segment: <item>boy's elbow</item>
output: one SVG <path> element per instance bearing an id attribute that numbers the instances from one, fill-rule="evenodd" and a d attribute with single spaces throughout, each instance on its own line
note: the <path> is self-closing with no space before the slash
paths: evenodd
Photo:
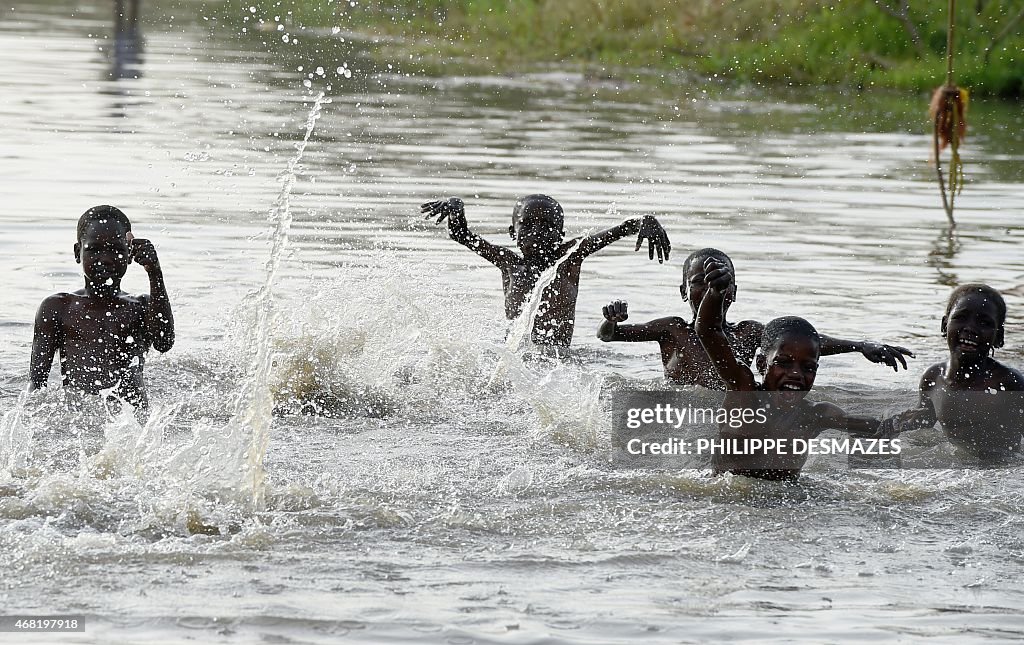
<path id="1" fill-rule="evenodd" d="M 153 341 L 152 345 L 154 349 L 161 353 L 165 353 L 173 347 L 175 339 L 173 335 L 166 335 L 157 338 Z"/>

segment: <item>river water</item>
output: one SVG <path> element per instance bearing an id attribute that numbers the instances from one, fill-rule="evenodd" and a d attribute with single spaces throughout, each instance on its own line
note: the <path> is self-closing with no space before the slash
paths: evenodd
<path id="1" fill-rule="evenodd" d="M 710 244 L 733 255 L 740 292 L 733 319 L 801 314 L 832 335 L 893 341 L 918 352 L 908 371 L 897 373 L 850 356 L 824 358 L 816 389 L 886 402 L 912 390 L 924 368 L 944 355 L 938 327 L 950 285 L 982 280 L 1008 293 L 1006 362 L 1022 366 L 1019 295 L 1024 294 L 1022 125 L 1020 106 L 975 101 L 966 156 L 968 184 L 958 202 L 959 234 L 949 238 L 933 179 L 921 97 L 726 89 L 714 83 L 556 71 L 498 76 L 466 75 L 455 61 L 444 66 L 374 53 L 375 43 L 291 26 L 239 33 L 245 10 L 184 0 L 143 5 L 138 37 L 116 38 L 108 4 L 11 1 L 0 8 L 0 174 L 0 294 L 0 467 L 0 592 L 5 612 L 85 615 L 86 633 L 37 637 L 58 642 L 278 642 L 609 643 L 710 641 L 1020 640 L 1024 635 L 1022 467 L 978 470 L 949 459 L 940 433 L 923 430 L 914 441 L 942 469 L 856 472 L 828 459 L 812 462 L 798 487 L 661 469 L 621 469 L 608 462 L 610 391 L 663 387 L 655 345 L 603 344 L 594 337 L 603 303 L 629 299 L 632 321 L 689 313 L 677 292 L 687 252 Z M 56 387 L 25 399 L 32 316 L 45 295 L 82 286 L 71 251 L 78 214 L 101 202 L 120 206 L 160 253 L 177 321 L 178 344 L 146 366 L 155 413 L 144 429 L 128 418 L 65 411 Z M 505 350 L 499 274 L 418 216 L 419 202 L 462 195 L 474 230 L 503 244 L 514 198 L 537 191 L 562 201 L 570 236 L 649 212 L 665 223 L 675 248 L 671 263 L 659 266 L 624 240 L 586 261 L 581 282 L 573 361 L 527 362 Z M 145 275 L 133 265 L 125 289 L 146 291 Z M 228 22 L 206 11 L 239 12 Z M 294 414 L 303 404 L 324 414 Z"/>

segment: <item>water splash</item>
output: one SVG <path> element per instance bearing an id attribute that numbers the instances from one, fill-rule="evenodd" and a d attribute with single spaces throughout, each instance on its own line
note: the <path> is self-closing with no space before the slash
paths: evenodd
<path id="1" fill-rule="evenodd" d="M 249 346 L 256 348 L 249 365 L 250 375 L 232 398 L 232 415 L 227 425 L 226 436 L 216 443 L 234 453 L 229 455 L 212 451 L 203 455 L 208 464 L 238 463 L 243 472 L 239 491 L 248 497 L 244 501 L 253 510 L 263 509 L 265 501 L 265 477 L 264 460 L 269 442 L 269 432 L 273 409 L 273 398 L 270 390 L 269 377 L 272 366 L 272 358 L 270 338 L 274 309 L 274 285 L 284 252 L 288 245 L 292 216 L 290 208 L 291 193 L 296 182 L 296 171 L 326 101 L 323 91 L 316 96 L 306 121 L 304 138 L 296 144 L 296 152 L 278 178 L 283 186 L 270 211 L 269 220 L 274 226 L 270 256 L 265 265 L 264 283 L 250 299 L 255 315 Z"/>
<path id="2" fill-rule="evenodd" d="M 528 403 L 535 416 L 534 433 L 580 450 L 591 451 L 607 444 L 607 436 L 603 434 L 605 414 L 600 401 L 601 379 L 584 372 L 579 366 L 565 360 L 556 352 L 554 358 L 529 356 L 530 341 L 536 317 L 546 303 L 542 295 L 555 278 L 559 269 L 579 247 L 590 232 L 582 234 L 577 242 L 553 265 L 541 273 L 519 316 L 514 320 L 508 332 L 502 353 L 487 385 L 492 389 L 500 380 L 507 379 L 520 398 Z"/>
<path id="3" fill-rule="evenodd" d="M 14 471 L 23 467 L 32 441 L 32 428 L 24 421 L 25 409 L 25 404 L 28 394 L 23 392 L 12 409 L 4 413 L 0 421 L 0 474 L 10 476 Z"/>
<path id="4" fill-rule="evenodd" d="M 546 301 L 541 297 L 545 290 L 554 281 L 559 269 L 581 245 L 586 236 L 584 233 L 569 250 L 550 267 L 546 269 L 540 274 L 534 287 L 523 306 L 520 314 L 510 325 L 506 338 L 504 355 L 496 367 L 490 380 L 489 387 L 501 379 L 508 367 L 510 360 L 521 359 L 523 352 L 529 347 L 536 316 Z"/>

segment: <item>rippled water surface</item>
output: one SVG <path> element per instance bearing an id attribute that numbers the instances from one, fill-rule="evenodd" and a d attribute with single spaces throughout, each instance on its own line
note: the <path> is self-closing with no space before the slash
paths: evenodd
<path id="1" fill-rule="evenodd" d="M 943 469 L 894 472 L 852 471 L 826 458 L 810 464 L 799 487 L 687 472 L 615 469 L 607 460 L 610 390 L 662 387 L 656 345 L 601 344 L 594 336 L 607 300 L 628 299 L 632 321 L 689 313 L 677 290 L 686 253 L 710 244 L 733 255 L 739 290 L 734 319 L 801 314 L 832 335 L 893 341 L 918 352 L 910 370 L 898 374 L 851 356 L 824 358 L 818 382 L 824 393 L 862 392 L 867 413 L 893 389 L 911 391 L 925 367 L 943 356 L 938 327 L 949 285 L 984 280 L 1008 294 L 1006 362 L 1021 367 L 1024 185 L 1021 106 L 974 101 L 958 235 L 947 236 L 923 132 L 924 97 L 724 89 L 712 84 L 561 72 L 483 76 L 374 53 L 373 42 L 297 28 L 239 31 L 243 11 L 200 2 L 143 2 L 139 39 L 116 38 L 107 3 L 15 2 L 0 7 L 0 176 L 0 413 L 0 568 L 4 612 L 85 614 L 89 630 L 54 641 L 345 642 L 680 642 L 718 640 L 1020 640 L 1024 635 L 1022 468 L 961 468 L 937 431 L 919 433 L 912 443 Z M 177 320 L 178 344 L 146 366 L 155 413 L 147 427 L 92 411 L 68 413 L 54 389 L 24 400 L 32 317 L 45 295 L 82 286 L 71 251 L 78 214 L 100 202 L 120 206 L 159 250 Z M 514 198 L 539 191 L 562 202 L 570 236 L 650 212 L 664 222 L 675 248 L 670 264 L 651 262 L 624 240 L 584 264 L 576 323 L 576 357 L 568 362 L 523 361 L 505 351 L 499 274 L 417 215 L 422 200 L 460 194 L 474 231 L 503 244 Z M 287 244 L 272 282 L 273 316 L 263 328 L 256 298 L 274 242 Z M 325 101 L 301 159 L 297 150 L 320 91 Z M 146 291 L 145 274 L 133 265 L 125 288 Z M 297 399 L 334 417 L 295 414 Z M 251 393 L 276 394 L 277 415 Z M 266 383 L 253 377 L 268 346 Z"/>

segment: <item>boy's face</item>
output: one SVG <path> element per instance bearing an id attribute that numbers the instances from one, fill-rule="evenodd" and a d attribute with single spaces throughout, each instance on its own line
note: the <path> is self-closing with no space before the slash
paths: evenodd
<path id="1" fill-rule="evenodd" d="M 564 236 L 561 218 L 546 209 L 538 207 L 527 207 L 514 212 L 510 233 L 517 245 L 525 254 L 551 252 L 555 250 L 561 242 Z"/>
<path id="2" fill-rule="evenodd" d="M 87 226 L 81 239 L 75 246 L 76 261 L 83 265 L 83 273 L 94 285 L 112 285 L 119 282 L 126 272 L 130 261 L 130 248 L 127 233 L 124 226 L 113 221 L 91 223 Z"/>
<path id="3" fill-rule="evenodd" d="M 968 358 L 978 358 L 988 356 L 994 347 L 1002 346 L 1003 338 L 1003 330 L 999 322 L 999 311 L 995 302 L 983 293 L 973 292 L 964 295 L 955 302 L 948 315 L 942 322 L 942 329 L 946 336 L 949 350 L 952 355 Z"/>
<path id="4" fill-rule="evenodd" d="M 689 265 L 684 276 L 684 284 L 680 285 L 681 298 L 689 303 L 693 316 L 696 317 L 699 307 L 708 288 L 704 280 L 705 276 L 704 261 L 695 259 Z M 726 312 L 735 300 L 736 288 L 735 281 L 725 294 L 723 307 Z"/>
<path id="5" fill-rule="evenodd" d="M 783 335 L 762 360 L 765 364 L 759 365 L 764 373 L 763 388 L 767 391 L 777 391 L 785 393 L 783 398 L 797 400 L 813 387 L 816 375 L 820 350 L 819 343 L 812 337 L 796 333 Z"/>

